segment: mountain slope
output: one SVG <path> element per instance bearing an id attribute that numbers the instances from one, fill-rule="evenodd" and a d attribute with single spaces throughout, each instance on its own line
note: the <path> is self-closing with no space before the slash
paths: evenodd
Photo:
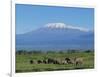
<path id="1" fill-rule="evenodd" d="M 94 36 L 93 31 L 89 31 L 89 30 L 77 27 L 67 26 L 65 24 L 59 23 L 51 23 L 53 24 L 48 24 L 45 26 L 36 30 L 29 32 L 24 34 L 16 35 L 16 46 L 18 50 L 18 48 L 21 49 L 32 49 L 49 50 L 49 49 L 51 50 L 56 49 L 54 50 L 70 49 L 92 49 L 94 44 Z"/>

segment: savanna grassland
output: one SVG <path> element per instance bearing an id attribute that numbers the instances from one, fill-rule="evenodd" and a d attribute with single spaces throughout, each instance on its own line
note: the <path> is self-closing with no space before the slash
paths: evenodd
<path id="1" fill-rule="evenodd" d="M 18 51 L 16 53 L 16 71 L 17 73 L 26 72 L 33 72 L 48 71 L 67 70 L 82 69 L 93 69 L 94 67 L 94 51 L 91 51 L 87 50 L 89 51 L 75 52 L 65 52 L 67 51 L 61 52 L 62 51 L 58 52 L 52 51 L 51 52 L 47 51 L 49 52 L 34 51 L 29 52 L 22 50 Z M 50 58 L 61 61 L 64 60 L 66 59 L 64 58 L 70 58 L 73 62 L 74 60 L 74 58 L 80 58 L 84 59 L 82 61 L 82 63 L 76 65 L 76 63 L 47 63 L 49 62 L 45 63 L 43 62 L 39 62 L 37 61 L 41 61 L 45 60 L 46 61 Z"/>

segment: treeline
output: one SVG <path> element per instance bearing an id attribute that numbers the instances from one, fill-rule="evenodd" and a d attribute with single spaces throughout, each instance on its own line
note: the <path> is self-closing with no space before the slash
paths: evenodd
<path id="1" fill-rule="evenodd" d="M 95 52 L 92 50 L 83 50 L 85 51 L 81 50 L 68 50 L 56 51 L 47 51 L 35 50 L 27 51 L 29 50 L 18 50 L 17 49 L 16 54 L 20 54 L 18 55 L 23 54 L 38 54 L 47 53 L 45 54 L 52 53 L 61 53 L 59 54 L 68 53 L 79 53 L 77 52 L 85 53 L 83 52 L 87 53 Z"/>

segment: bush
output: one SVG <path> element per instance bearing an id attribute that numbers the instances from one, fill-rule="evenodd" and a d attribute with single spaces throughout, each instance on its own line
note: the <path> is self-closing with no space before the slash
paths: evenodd
<path id="1" fill-rule="evenodd" d="M 88 53 L 93 52 L 91 50 L 87 50 L 84 52 Z"/>

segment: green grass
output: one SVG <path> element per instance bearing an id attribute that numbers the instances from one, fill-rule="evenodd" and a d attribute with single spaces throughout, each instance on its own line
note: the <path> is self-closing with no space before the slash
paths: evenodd
<path id="1" fill-rule="evenodd" d="M 16 70 L 17 74 L 19 72 L 31 72 L 44 71 L 48 71 L 63 70 L 67 70 L 82 69 L 87 69 L 94 68 L 94 52 L 90 52 L 88 53 L 84 52 L 80 52 L 70 53 L 65 52 L 63 53 L 38 53 L 26 54 L 28 53 L 24 54 L 16 54 Z M 48 58 L 58 58 L 63 59 L 67 57 L 72 58 L 76 57 L 80 57 L 84 59 L 82 60 L 84 60 L 82 65 L 75 66 L 77 65 L 74 64 L 31 64 L 28 62 L 32 59 L 33 60 L 40 60 Z"/>

